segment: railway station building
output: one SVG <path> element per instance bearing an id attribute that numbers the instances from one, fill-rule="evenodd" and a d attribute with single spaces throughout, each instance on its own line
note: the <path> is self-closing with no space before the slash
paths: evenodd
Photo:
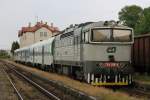
<path id="1" fill-rule="evenodd" d="M 30 22 L 29 25 L 26 27 L 22 27 L 20 31 L 19 29 L 18 35 L 20 43 L 20 48 L 31 45 L 37 42 L 45 40 L 53 36 L 54 35 L 58 34 L 59 30 L 58 27 L 54 27 L 52 22 L 51 25 L 48 25 L 46 21 L 44 24 L 42 20 L 41 22 L 38 22 L 33 26 L 32 27 Z"/>

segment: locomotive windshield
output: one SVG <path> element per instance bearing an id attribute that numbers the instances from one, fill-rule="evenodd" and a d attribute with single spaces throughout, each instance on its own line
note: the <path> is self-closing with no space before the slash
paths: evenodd
<path id="1" fill-rule="evenodd" d="M 108 28 L 104 29 L 92 29 L 91 37 L 91 41 L 94 42 L 131 42 L 132 40 L 131 34 L 132 36 L 132 31 L 129 29 L 114 29 L 116 28 L 112 29 L 114 28 L 109 29 L 111 28 Z"/>
<path id="2" fill-rule="evenodd" d="M 130 42 L 132 38 L 131 35 L 132 31 L 131 33 L 131 30 L 124 30 L 118 29 L 114 29 L 113 32 L 113 40 L 117 42 Z"/>
<path id="3" fill-rule="evenodd" d="M 104 29 L 102 30 L 96 29 L 92 31 L 91 40 L 94 42 L 106 42 L 110 40 L 110 36 L 111 30 L 109 29 Z"/>

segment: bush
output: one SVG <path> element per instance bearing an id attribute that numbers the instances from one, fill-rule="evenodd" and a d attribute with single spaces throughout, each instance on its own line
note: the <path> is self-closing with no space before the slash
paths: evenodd
<path id="1" fill-rule="evenodd" d="M 0 58 L 10 58 L 10 56 L 7 51 L 3 50 L 0 50 Z"/>

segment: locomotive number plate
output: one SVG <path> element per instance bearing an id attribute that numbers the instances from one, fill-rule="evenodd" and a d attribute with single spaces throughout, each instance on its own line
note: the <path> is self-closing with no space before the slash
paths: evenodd
<path id="1" fill-rule="evenodd" d="M 106 51 L 108 52 L 106 53 L 115 53 L 116 51 L 116 47 L 108 47 Z"/>

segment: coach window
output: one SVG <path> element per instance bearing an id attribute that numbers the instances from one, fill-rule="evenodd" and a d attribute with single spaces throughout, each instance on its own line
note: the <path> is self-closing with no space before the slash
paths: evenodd
<path id="1" fill-rule="evenodd" d="M 85 43 L 89 42 L 87 41 L 89 40 L 88 35 L 89 32 L 86 32 L 85 35 Z"/>
<path id="2" fill-rule="evenodd" d="M 61 47 L 61 43 L 60 45 L 61 41 L 57 41 L 58 48 L 59 47 Z"/>
<path id="3" fill-rule="evenodd" d="M 68 45 L 70 46 L 71 44 L 71 40 L 72 38 L 70 36 Z"/>
<path id="4" fill-rule="evenodd" d="M 85 40 L 85 31 L 82 35 L 82 41 L 84 44 Z"/>
<path id="5" fill-rule="evenodd" d="M 76 39 L 79 37 L 75 36 L 74 39 L 74 45 L 76 45 L 78 40 Z"/>
<path id="6" fill-rule="evenodd" d="M 65 38 L 64 41 L 64 46 L 67 46 L 69 41 L 68 42 L 68 38 Z"/>
<path id="7" fill-rule="evenodd" d="M 71 40 L 71 45 L 73 45 L 73 37 Z"/>
<path id="8" fill-rule="evenodd" d="M 64 45 L 64 39 L 62 39 L 61 47 L 65 46 Z"/>
<path id="9" fill-rule="evenodd" d="M 80 36 L 77 36 L 77 44 L 80 44 Z"/>
<path id="10" fill-rule="evenodd" d="M 58 40 L 56 40 L 55 43 L 55 47 L 58 47 Z"/>
<path id="11" fill-rule="evenodd" d="M 70 38 L 70 45 L 72 45 L 72 38 Z"/>
<path id="12" fill-rule="evenodd" d="M 78 35 L 76 38 L 76 43 L 78 46 Z"/>
<path id="13" fill-rule="evenodd" d="M 26 40 L 26 35 L 24 35 L 24 40 Z"/>
<path id="14" fill-rule="evenodd" d="M 61 43 L 60 45 L 61 41 L 57 41 L 57 47 L 61 47 Z"/>

